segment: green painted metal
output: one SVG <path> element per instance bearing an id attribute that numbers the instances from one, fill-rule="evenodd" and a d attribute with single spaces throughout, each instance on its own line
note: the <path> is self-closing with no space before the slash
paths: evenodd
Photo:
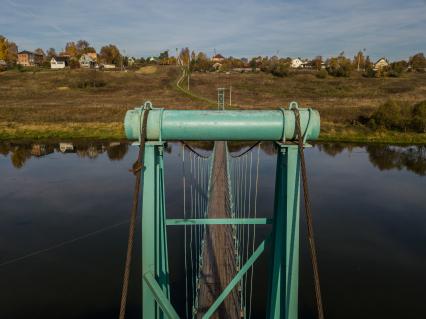
<path id="1" fill-rule="evenodd" d="M 268 293 L 267 318 L 275 318 L 296 319 L 298 315 L 299 246 L 299 224 L 300 178 L 300 161 L 298 147 L 294 145 L 285 145 L 281 144 L 278 155 L 277 163 L 276 176 L 273 231 L 272 236 L 272 254 L 271 261 Z"/>
<path id="2" fill-rule="evenodd" d="M 183 110 L 153 109 L 149 112 L 147 127 L 147 140 L 161 141 L 184 140 L 225 140 L 229 141 L 236 140 L 266 140 L 271 141 L 292 140 L 296 137 L 295 126 L 295 116 L 293 111 L 285 109 L 273 110 Z M 316 140 L 319 134 L 320 126 L 320 116 L 316 110 L 306 109 L 299 109 L 302 131 L 308 140 Z M 141 108 L 127 111 L 124 125 L 127 138 L 131 140 L 138 140 L 140 133 Z M 309 131 L 307 129 L 309 123 Z"/>
<path id="3" fill-rule="evenodd" d="M 165 204 L 163 172 L 163 143 L 148 142 L 145 146 L 144 166 L 143 177 L 142 214 L 142 273 L 152 273 L 164 295 L 169 298 L 170 294 L 169 287 L 169 275 L 167 251 L 167 242 L 165 217 Z M 143 307 L 143 318 L 149 318 L 158 319 L 164 317 L 162 309 L 156 301 L 153 293 L 146 281 L 142 281 Z"/>
<path id="4" fill-rule="evenodd" d="M 179 316 L 170 302 L 168 296 L 164 295 L 164 293 L 162 289 L 158 283 L 155 279 L 151 272 L 148 272 L 144 274 L 144 280 L 150 289 L 155 299 L 163 312 L 167 318 L 172 319 L 179 319 Z"/>
<path id="5" fill-rule="evenodd" d="M 297 146 L 289 143 L 280 143 L 277 163 L 274 214 L 274 219 L 261 218 L 237 219 L 232 218 L 214 219 L 166 219 L 164 185 L 163 141 L 174 140 L 267 140 L 284 142 L 295 138 L 295 118 L 292 110 L 264 111 L 192 111 L 151 109 L 148 119 L 148 139 L 156 142 L 148 142 L 145 147 L 142 204 L 142 266 L 143 318 L 179 318 L 170 302 L 169 272 L 166 228 L 173 225 L 250 224 L 256 225 L 273 224 L 273 230 L 270 239 L 272 243 L 268 290 L 267 318 L 276 318 L 297 319 L 298 297 L 300 172 L 300 160 Z M 267 242 L 262 242 L 206 313 L 203 318 L 209 318 L 243 277 L 264 250 Z M 319 136 L 320 119 L 317 111 L 310 109 L 299 109 L 304 142 L 315 139 Z M 144 111 L 141 107 L 127 112 L 125 122 L 126 136 L 133 141 L 139 137 L 140 122 Z M 232 212 L 234 207 L 231 180 L 228 174 L 228 179 Z M 209 177 L 209 193 L 212 174 L 213 156 Z M 145 108 L 151 108 L 150 103 L 146 103 Z M 290 108 L 297 107 L 293 102 Z"/>
<path id="6" fill-rule="evenodd" d="M 214 302 L 209 309 L 204 315 L 201 319 L 207 319 L 211 317 L 228 295 L 234 288 L 243 277 L 244 275 L 250 268 L 258 258 L 264 251 L 267 244 L 270 240 L 270 236 L 268 236 L 257 248 L 246 262 L 241 268 L 239 272 L 238 272 L 227 286 Z"/>
<path id="7" fill-rule="evenodd" d="M 170 226 L 191 225 L 263 225 L 272 224 L 273 220 L 266 218 L 200 218 L 196 219 L 166 219 L 166 225 Z"/>

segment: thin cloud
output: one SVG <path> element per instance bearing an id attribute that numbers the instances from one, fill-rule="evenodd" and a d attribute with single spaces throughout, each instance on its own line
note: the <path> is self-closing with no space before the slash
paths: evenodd
<path id="1" fill-rule="evenodd" d="M 172 0 L 144 2 L 133 0 L 103 1 L 97 5 L 95 10 L 90 2 L 79 0 L 60 2 L 42 1 L 33 6 L 29 0 L 21 0 L 18 8 L 15 3 L 14 10 L 9 12 L 17 21 L 11 25 L 1 23 L 3 32 L 17 37 L 27 39 L 22 45 L 31 45 L 36 42 L 42 47 L 63 47 L 67 41 L 85 39 L 97 47 L 110 43 L 114 43 L 131 55 L 137 56 L 158 54 L 161 50 L 180 48 L 186 46 L 212 54 L 215 48 L 223 54 L 237 56 L 272 55 L 279 51 L 281 55 L 312 57 L 319 54 L 326 56 L 338 53 L 343 50 L 350 55 L 362 48 L 367 48 L 367 53 L 374 57 L 385 55 L 391 58 L 404 58 L 418 51 L 424 51 L 426 47 L 426 38 L 423 33 L 426 28 L 426 6 L 424 0 L 378 0 L 374 1 L 360 0 L 322 0 L 280 1 L 276 0 L 258 1 L 251 0 L 247 1 L 226 0 L 208 1 Z M 46 26 L 50 27 L 54 32 L 46 31 Z"/>

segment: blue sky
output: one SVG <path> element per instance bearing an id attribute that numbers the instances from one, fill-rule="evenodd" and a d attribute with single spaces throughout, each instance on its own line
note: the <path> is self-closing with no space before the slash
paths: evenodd
<path id="1" fill-rule="evenodd" d="M 78 0 L 0 0 L 0 33 L 18 44 L 20 50 L 53 47 L 59 51 L 64 48 L 66 41 L 85 39 L 98 49 L 103 45 L 111 43 L 117 44 L 127 55 L 140 56 L 157 55 L 161 50 L 169 49 L 173 53 L 176 48 L 188 47 L 212 55 L 214 50 L 227 56 L 250 57 L 258 55 L 269 55 L 311 57 L 318 55 L 326 57 L 344 51 L 349 57 L 359 50 L 365 48 L 366 54 L 374 58 L 384 56 L 394 59 L 406 58 L 417 52 L 426 52 L 426 0 L 323 0 L 253 1 L 217 0 L 213 1 L 167 0 L 163 1 L 109 0 L 96 1 Z"/>

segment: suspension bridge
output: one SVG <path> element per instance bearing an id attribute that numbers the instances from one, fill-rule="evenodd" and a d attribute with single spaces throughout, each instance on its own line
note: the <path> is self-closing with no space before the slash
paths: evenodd
<path id="1" fill-rule="evenodd" d="M 318 139 L 320 124 L 319 112 L 309 108 L 301 108 L 293 101 L 287 109 L 261 111 L 209 110 L 172 110 L 155 108 L 148 102 L 144 106 L 127 112 L 125 120 L 125 129 L 128 140 L 137 140 L 139 146 L 139 156 L 132 169 L 136 176 L 136 181 L 120 313 L 120 317 L 124 319 L 135 225 L 139 200 L 142 211 L 142 270 L 143 318 L 251 318 L 253 295 L 253 265 L 269 244 L 271 250 L 269 271 L 265 276 L 268 282 L 266 317 L 296 319 L 298 314 L 300 182 L 302 177 L 308 225 L 308 234 L 314 273 L 318 312 L 321 319 L 323 314 L 311 220 L 310 216 L 303 149 L 308 146 L 307 141 Z M 163 149 L 167 141 L 182 141 L 182 176 L 183 197 L 182 218 L 176 219 L 166 218 L 165 203 Z M 259 171 L 259 151 L 261 141 L 274 141 L 277 148 L 277 162 L 275 188 L 274 214 L 272 219 L 257 217 L 257 202 Z M 167 241 L 167 231 L 168 227 L 184 227 L 183 239 L 185 268 L 185 313 L 179 316 L 170 297 L 169 267 Z M 215 141 L 213 151 L 208 155 L 201 154 L 188 145 L 187 141 Z M 230 153 L 227 141 L 258 141 L 238 156 Z M 272 225 L 272 232 L 256 246 L 256 227 L 268 224 Z"/>

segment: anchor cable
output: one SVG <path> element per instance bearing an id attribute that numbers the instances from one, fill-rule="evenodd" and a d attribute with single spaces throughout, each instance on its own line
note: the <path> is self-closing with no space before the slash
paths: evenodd
<path id="1" fill-rule="evenodd" d="M 130 170 L 136 176 L 130 220 L 128 241 L 124 274 L 120 307 L 119 319 L 124 319 L 125 317 L 126 308 L 128 291 L 131 262 L 132 258 L 135 228 L 136 224 L 138 204 L 139 204 L 139 197 L 142 174 L 141 174 L 144 164 L 145 145 L 147 134 L 147 121 L 148 117 L 149 109 L 145 109 L 143 113 L 143 118 L 141 122 L 140 133 L 140 143 L 138 157 L 136 161 Z"/>
<path id="2" fill-rule="evenodd" d="M 314 277 L 315 291 L 317 311 L 319 319 L 324 319 L 324 312 L 323 308 L 321 291 L 320 286 L 320 282 L 316 249 L 315 244 L 313 228 L 313 223 L 311 209 L 311 205 L 307 181 L 307 173 L 304 154 L 303 136 L 301 132 L 300 115 L 299 111 L 296 107 L 294 110 L 296 126 L 296 132 L 298 136 L 298 146 L 301 162 L 302 178 L 304 197 L 305 210 L 307 225 L 307 232 L 309 244 L 312 265 Z"/>

